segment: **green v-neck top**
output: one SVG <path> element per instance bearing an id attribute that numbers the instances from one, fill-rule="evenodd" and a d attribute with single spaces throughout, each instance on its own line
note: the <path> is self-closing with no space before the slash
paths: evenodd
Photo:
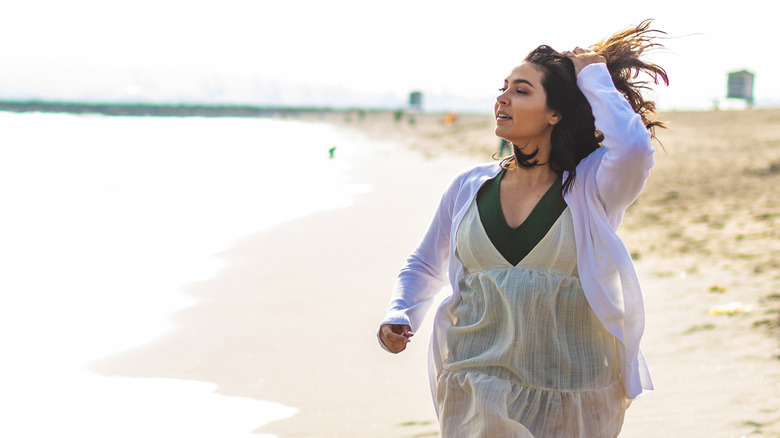
<path id="1" fill-rule="evenodd" d="M 487 181 L 479 190 L 477 197 L 477 205 L 481 222 L 491 242 L 507 261 L 513 265 L 517 265 L 541 240 L 547 233 L 567 206 L 562 195 L 562 181 L 559 176 L 552 185 L 542 197 L 522 224 L 515 228 L 511 228 L 506 222 L 500 202 L 499 190 L 501 178 L 506 174 L 504 169 L 497 176 Z"/>

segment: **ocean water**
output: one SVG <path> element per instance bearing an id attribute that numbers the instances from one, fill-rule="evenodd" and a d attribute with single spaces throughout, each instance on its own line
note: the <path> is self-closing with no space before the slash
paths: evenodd
<path id="1" fill-rule="evenodd" d="M 350 181 L 347 174 L 357 150 L 356 140 L 325 124 L 266 119 L 216 118 L 144 118 L 73 115 L 0 113 L 0 331 L 2 398 L 6 407 L 0 427 L 0 436 L 27 437 L 67 436 L 98 437 L 262 437 L 250 431 L 267 422 L 296 414 L 295 406 L 215 394 L 216 385 L 183 380 L 104 377 L 86 370 L 86 363 L 145 343 L 167 330 L 166 316 L 192 302 L 178 291 L 186 284 L 209 278 L 222 266 L 215 255 L 246 235 L 312 212 L 347 206 L 370 187 Z M 336 145 L 336 159 L 329 159 L 328 149 Z"/>

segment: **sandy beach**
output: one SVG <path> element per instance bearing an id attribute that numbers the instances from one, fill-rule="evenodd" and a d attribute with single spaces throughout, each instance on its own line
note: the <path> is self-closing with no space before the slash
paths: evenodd
<path id="1" fill-rule="evenodd" d="M 439 435 L 425 373 L 430 317 L 405 353 L 393 356 L 380 348 L 374 334 L 383 315 L 398 268 L 425 231 L 443 189 L 457 171 L 472 163 L 489 160 L 499 143 L 493 135 L 491 116 L 462 114 L 449 126 L 440 114 L 417 114 L 413 124 L 406 118 L 397 123 L 389 113 L 369 113 L 365 117 L 330 114 L 324 120 L 379 144 L 355 153 L 349 178 L 372 187 L 350 206 L 309 215 L 243 238 L 219 256 L 227 264 L 212 277 L 189 285 L 183 291 L 195 303 L 170 315 L 171 330 L 149 343 L 92 362 L 89 369 L 104 376 L 183 379 L 217 384 L 218 394 L 278 402 L 299 409 L 292 417 L 258 426 L 257 433 L 288 437 L 422 437 Z M 647 305 L 647 324 L 643 347 L 652 371 L 657 391 L 635 402 L 628 411 L 622 437 L 705 437 L 780 436 L 780 234 L 780 209 L 775 188 L 780 182 L 780 110 L 663 113 L 671 129 L 658 132 L 666 152 L 659 147 L 655 168 L 645 192 L 627 213 L 620 231 L 635 258 Z"/>

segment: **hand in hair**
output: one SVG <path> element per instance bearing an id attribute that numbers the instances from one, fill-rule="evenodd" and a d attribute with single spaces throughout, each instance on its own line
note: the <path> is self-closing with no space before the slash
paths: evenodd
<path id="1" fill-rule="evenodd" d="M 564 51 L 560 54 L 572 60 L 573 66 L 574 64 L 575 75 L 578 75 L 583 68 L 588 65 L 598 63 L 606 63 L 605 57 L 589 49 L 583 49 L 578 46 L 572 51 Z"/>

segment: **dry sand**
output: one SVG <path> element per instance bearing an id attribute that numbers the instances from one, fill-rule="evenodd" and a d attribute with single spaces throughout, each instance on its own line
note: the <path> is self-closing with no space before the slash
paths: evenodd
<path id="1" fill-rule="evenodd" d="M 149 344 L 93 363 L 92 369 L 104 375 L 175 378 L 217 383 L 221 394 L 276 401 L 300 409 L 295 416 L 260 427 L 258 432 L 287 437 L 421 437 L 438 435 L 427 384 L 426 359 L 430 319 L 404 354 L 392 355 L 380 349 L 374 336 L 398 268 L 424 232 L 443 188 L 456 171 L 472 163 L 488 160 L 497 147 L 490 116 L 460 116 L 454 124 L 445 127 L 441 115 L 415 115 L 415 123 L 395 122 L 389 113 L 370 113 L 365 116 L 334 114 L 321 117 L 382 144 L 360 152 L 351 177 L 372 186 L 372 192 L 359 196 L 352 207 L 314 214 L 248 237 L 221 255 L 229 264 L 213 278 L 190 286 L 184 291 L 198 300 L 197 304 L 172 315 L 173 330 Z M 659 133 L 667 152 L 658 151 L 655 170 L 642 197 L 627 212 L 621 232 L 635 257 L 647 304 L 647 326 L 643 346 L 655 380 L 656 392 L 635 402 L 628 412 L 622 437 L 701 437 L 780 436 L 780 279 L 778 268 L 780 212 L 775 189 L 780 180 L 780 109 L 734 112 L 669 113 L 670 129 Z M 709 314 L 712 308 L 738 301 L 735 314 Z"/>

